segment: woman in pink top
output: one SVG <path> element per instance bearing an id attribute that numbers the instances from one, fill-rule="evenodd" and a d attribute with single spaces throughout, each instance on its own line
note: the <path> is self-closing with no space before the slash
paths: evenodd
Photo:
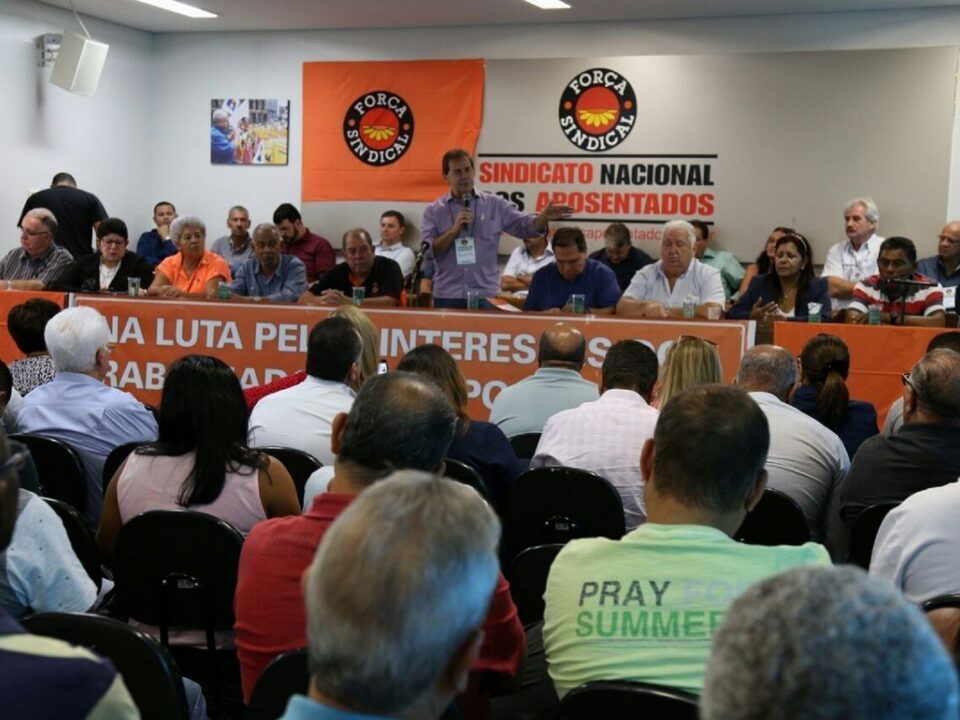
<path id="1" fill-rule="evenodd" d="M 227 261 L 205 248 L 206 226 L 198 216 L 184 215 L 174 220 L 170 228 L 171 237 L 179 252 L 166 258 L 157 266 L 154 279 L 147 292 L 149 296 L 170 297 L 194 296 L 201 297 L 215 296 L 220 282 L 230 283 L 232 279 Z"/>
<path id="2" fill-rule="evenodd" d="M 106 489 L 102 516 L 96 538 L 104 563 L 111 564 L 117 536 L 123 524 L 141 512 L 165 509 L 191 509 L 216 516 L 236 527 L 244 536 L 259 521 L 269 517 L 299 514 L 299 505 L 293 481 L 284 467 L 277 459 L 246 447 L 248 415 L 239 381 L 229 366 L 212 356 L 188 355 L 174 362 L 168 370 L 162 393 L 159 423 L 159 441 L 136 450 L 118 470 Z"/>

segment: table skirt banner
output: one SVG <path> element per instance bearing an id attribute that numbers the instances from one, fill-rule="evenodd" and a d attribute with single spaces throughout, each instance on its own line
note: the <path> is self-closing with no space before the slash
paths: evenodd
<path id="1" fill-rule="evenodd" d="M 151 404 L 158 404 L 166 367 L 177 358 L 193 353 L 217 356 L 235 369 L 244 387 L 265 383 L 304 367 L 309 330 L 331 311 L 324 308 L 286 305 L 246 305 L 76 296 L 76 304 L 93 306 L 107 318 L 115 345 L 108 382 Z M 441 345 L 456 358 L 468 381 L 471 417 L 486 419 L 493 400 L 501 389 L 536 371 L 539 334 L 559 321 L 558 316 L 511 314 L 496 312 L 443 312 L 435 310 L 368 310 L 368 315 L 379 330 L 380 344 L 379 353 L 393 371 L 406 351 L 429 342 Z M 751 322 L 642 321 L 586 316 L 562 318 L 582 329 L 588 343 L 584 377 L 599 383 L 601 366 L 607 349 L 617 340 L 633 338 L 648 343 L 662 360 L 679 335 L 695 335 L 718 344 L 726 381 L 732 381 L 743 352 L 753 344 L 755 324 Z"/>
<path id="2" fill-rule="evenodd" d="M 42 298 L 53 302 L 62 308 L 67 305 L 68 295 L 54 292 L 26 291 L 11 290 L 7 291 L 0 290 L 0 358 L 9 366 L 14 360 L 22 358 L 23 354 L 17 347 L 9 333 L 7 319 L 9 311 L 15 306 L 34 298 Z"/>
<path id="3" fill-rule="evenodd" d="M 947 331 L 943 328 L 918 328 L 883 325 L 875 326 L 861 325 L 801 323 L 778 323 L 774 323 L 773 342 L 784 347 L 797 356 L 809 339 L 821 332 L 837 336 L 846 343 L 850 351 L 850 369 L 847 384 L 851 399 L 861 400 L 873 403 L 876 408 L 881 428 L 891 403 L 902 394 L 901 374 L 909 371 L 925 351 L 927 345 L 933 337 Z"/>

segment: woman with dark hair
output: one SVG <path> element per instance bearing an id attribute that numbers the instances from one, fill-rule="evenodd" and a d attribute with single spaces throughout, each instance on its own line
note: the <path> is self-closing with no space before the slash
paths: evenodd
<path id="1" fill-rule="evenodd" d="M 56 370 L 53 360 L 47 350 L 44 334 L 47 322 L 61 310 L 60 306 L 53 302 L 44 298 L 33 298 L 10 309 L 7 319 L 8 331 L 18 348 L 26 357 L 15 361 L 10 365 L 13 387 L 23 395 L 40 385 L 50 382 L 54 377 Z"/>
<path id="2" fill-rule="evenodd" d="M 495 507 L 502 507 L 510 484 L 525 468 L 523 463 L 518 459 L 508 440 L 501 430 L 492 423 L 472 420 L 467 413 L 468 394 L 466 381 L 454 358 L 439 345 L 427 344 L 413 349 L 405 355 L 397 366 L 397 370 L 412 372 L 432 380 L 444 392 L 455 411 L 458 419 L 453 441 L 447 453 L 447 457 L 463 462 L 476 470 L 483 479 L 491 496 L 490 500 Z"/>
<path id="3" fill-rule="evenodd" d="M 140 513 L 151 510 L 187 508 L 213 515 L 231 524 L 245 536 L 257 522 L 270 517 L 299 514 L 299 506 L 295 488 L 289 473 L 277 459 L 246 447 L 248 415 L 239 381 L 229 366 L 212 356 L 188 355 L 174 362 L 168 370 L 161 395 L 158 442 L 136 449 L 112 478 L 105 492 L 103 513 L 96 538 L 103 560 L 109 564 L 121 526 Z"/>
<path id="4" fill-rule="evenodd" d="M 806 319 L 808 315 L 808 303 L 815 302 L 821 306 L 820 315 L 825 322 L 831 320 L 831 304 L 825 279 L 816 277 L 813 271 L 812 249 L 808 240 L 798 232 L 782 235 L 776 242 L 773 271 L 753 278 L 745 292 L 727 314 L 727 318 L 761 320 L 791 318 Z"/>
<path id="5" fill-rule="evenodd" d="M 776 243 L 783 235 L 796 233 L 794 229 L 783 226 L 778 226 L 769 234 L 764 248 L 757 257 L 755 261 L 747 266 L 736 297 L 742 296 L 746 291 L 751 281 L 758 275 L 765 275 L 770 271 L 773 265 L 776 249 Z"/>
<path id="6" fill-rule="evenodd" d="M 810 339 L 805 345 L 799 357 L 800 365 L 800 383 L 790 403 L 838 434 L 851 458 L 864 440 L 878 433 L 877 414 L 874 405 L 864 401 L 850 400 L 845 381 L 848 376 L 850 360 L 849 349 L 842 339 L 833 335 L 821 333 Z"/>
<path id="7" fill-rule="evenodd" d="M 128 230 L 123 220 L 111 217 L 104 220 L 97 226 L 96 231 L 98 252 L 78 259 L 69 267 L 66 273 L 53 287 L 58 290 L 69 292 L 90 292 L 109 291 L 126 293 L 128 289 L 127 282 L 129 278 L 139 278 L 144 295 L 153 280 L 154 274 L 146 260 L 128 249 Z"/>

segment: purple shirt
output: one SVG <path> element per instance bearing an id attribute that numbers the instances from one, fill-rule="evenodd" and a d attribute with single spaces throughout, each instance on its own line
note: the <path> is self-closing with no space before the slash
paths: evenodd
<path id="1" fill-rule="evenodd" d="M 457 263 L 455 241 L 450 244 L 446 252 L 435 258 L 434 297 L 446 299 L 464 299 L 467 289 L 478 289 L 485 298 L 495 296 L 500 288 L 498 261 L 499 238 L 502 231 L 521 239 L 541 234 L 534 225 L 535 216 L 522 214 L 514 204 L 492 193 L 476 191 L 471 207 L 474 215 L 472 226 L 464 233 L 475 238 L 476 263 L 460 267 Z M 429 205 L 423 213 L 421 239 L 432 247 L 435 240 L 452 226 L 463 205 L 448 193 Z"/>

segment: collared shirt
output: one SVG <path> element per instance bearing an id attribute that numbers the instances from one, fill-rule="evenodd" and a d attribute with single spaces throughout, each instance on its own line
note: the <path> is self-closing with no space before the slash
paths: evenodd
<path id="1" fill-rule="evenodd" d="M 901 590 L 911 603 L 919 604 L 940 595 L 960 592 L 960 565 L 957 561 L 957 548 L 960 544 L 960 524 L 956 521 L 960 509 L 960 483 L 954 483 L 914 493 L 888 514 L 881 525 L 875 540 L 869 571 L 870 575 L 886 579 Z"/>
<path id="2" fill-rule="evenodd" d="M 148 442 L 156 440 L 158 433 L 157 423 L 152 413 L 131 394 L 108 386 L 88 375 L 70 372 L 58 372 L 52 382 L 34 388 L 25 398 L 19 416 L 20 432 L 48 435 L 70 444 L 79 454 L 83 463 L 87 484 L 85 518 L 94 527 L 98 525 L 103 499 L 102 474 L 105 458 L 114 448 L 129 442 Z"/>
<path id="3" fill-rule="evenodd" d="M 725 294 L 729 300 L 738 290 L 745 273 L 744 268 L 732 253 L 727 251 L 718 251 L 708 247 L 704 252 L 701 262 L 716 269 L 721 273 Z"/>
<path id="4" fill-rule="evenodd" d="M 877 274 L 860 281 L 855 286 L 849 308 L 867 314 L 871 305 L 880 305 L 883 313 L 901 313 L 901 299 L 892 299 L 882 288 L 881 276 Z M 928 287 L 908 288 L 903 305 L 903 313 L 908 316 L 927 316 L 944 311 L 943 302 L 943 289 L 938 283 Z M 916 273 L 908 279 L 920 282 L 934 282 L 929 278 Z"/>
<path id="5" fill-rule="evenodd" d="M 632 530 L 645 520 L 644 484 L 639 465 L 640 453 L 646 440 L 652 438 L 659 413 L 634 391 L 622 389 L 611 389 L 603 393 L 598 400 L 583 403 L 579 407 L 559 412 L 547 420 L 530 467 L 561 466 L 578 468 L 594 472 L 609 481 L 619 492 L 623 501 L 627 531 Z"/>
<path id="6" fill-rule="evenodd" d="M 686 271 L 676 279 L 672 291 L 667 277 L 663 270 L 662 261 L 646 266 L 636 273 L 630 285 L 623 295 L 637 300 L 658 302 L 666 308 L 681 307 L 687 294 L 698 297 L 698 304 L 709 303 L 716 303 L 722 306 L 726 302 L 721 276 L 719 271 L 702 263 L 694 257 Z"/>
<path id="7" fill-rule="evenodd" d="M 305 233 L 303 237 L 291 243 L 281 242 L 280 253 L 293 255 L 302 261 L 305 267 L 307 283 L 311 283 L 320 278 L 334 267 L 336 263 L 336 258 L 333 248 L 326 239 L 318 235 L 311 233 L 309 229 L 305 229 Z"/>
<path id="8" fill-rule="evenodd" d="M 220 278 L 225 282 L 230 283 L 232 278 L 229 266 L 224 259 L 206 249 L 203 255 L 193 272 L 188 275 L 183 270 L 183 253 L 178 253 L 163 260 L 156 268 L 156 274 L 164 276 L 172 286 L 185 293 L 200 293 L 204 292 L 208 283 L 215 278 Z"/>
<path id="9" fill-rule="evenodd" d="M 303 382 L 293 387 L 278 392 L 261 399 L 252 411 L 249 421 L 249 443 L 251 447 L 276 446 L 296 448 L 314 455 L 325 465 L 331 464 L 337 459 L 331 449 L 331 435 L 333 418 L 340 412 L 349 412 L 357 393 L 343 382 L 322 380 L 308 375 Z"/>
<path id="10" fill-rule="evenodd" d="M 392 260 L 399 265 L 404 278 L 408 278 L 412 275 L 415 264 L 415 253 L 401 242 L 388 247 L 378 244 L 375 248 L 375 254 Z"/>
<path id="11" fill-rule="evenodd" d="M 949 272 L 939 256 L 933 256 L 919 260 L 917 268 L 918 273 L 935 280 L 943 287 L 955 287 L 960 286 L 960 266 Z"/>
<path id="12" fill-rule="evenodd" d="M 347 296 L 351 295 L 354 287 L 365 287 L 365 297 L 372 298 L 390 296 L 396 298 L 399 303 L 403 290 L 403 276 L 399 266 L 396 262 L 385 256 L 375 256 L 370 272 L 361 284 L 354 276 L 346 262 L 340 263 L 323 277 L 309 287 L 311 294 L 320 295 L 324 290 L 331 289 L 338 290 Z"/>
<path id="13" fill-rule="evenodd" d="M 233 246 L 232 239 L 230 235 L 223 236 L 214 241 L 210 248 L 212 252 L 224 258 L 229 264 L 231 271 L 235 276 L 238 271 L 240 266 L 246 261 L 254 257 L 252 249 L 252 239 L 248 233 L 243 244 L 239 250 L 235 250 Z"/>
<path id="14" fill-rule="evenodd" d="M 305 267 L 297 257 L 281 255 L 279 265 L 269 278 L 263 273 L 259 259 L 254 256 L 240 264 L 234 279 L 230 284 L 231 291 L 241 296 L 258 297 L 272 301 L 295 302 L 306 289 Z"/>
<path id="15" fill-rule="evenodd" d="M 435 268 L 433 293 L 435 298 L 450 299 L 463 299 L 467 289 L 476 289 L 485 297 L 495 296 L 499 291 L 498 251 L 500 235 L 504 232 L 521 239 L 541 234 L 535 225 L 535 216 L 521 213 L 514 204 L 492 193 L 476 191 L 471 208 L 474 217 L 472 225 L 463 233 L 474 238 L 476 262 L 469 265 L 458 265 L 455 243 L 451 243 L 443 254 L 438 257 L 434 256 Z M 464 205 L 449 192 L 425 208 L 420 237 L 432 247 L 435 239 L 451 228 Z"/>
<path id="16" fill-rule="evenodd" d="M 161 238 L 157 229 L 154 229 L 150 231 L 142 233 L 138 241 L 136 249 L 136 253 L 147 261 L 153 271 L 159 263 L 164 259 L 177 253 L 178 251 L 172 240 Z"/>
<path id="17" fill-rule="evenodd" d="M 610 260 L 605 247 L 590 254 L 589 258 L 600 262 L 610 268 L 616 276 L 619 287 L 622 293 L 628 287 L 637 271 L 655 262 L 648 254 L 631 245 L 626 257 L 622 262 L 614 263 Z"/>
<path id="18" fill-rule="evenodd" d="M 546 266 L 555 262 L 554 254 L 551 248 L 546 245 L 544 254 L 538 258 L 534 258 L 527 250 L 523 244 L 515 248 L 512 252 L 503 271 L 503 276 L 517 277 L 523 275 L 532 275 L 541 268 Z"/>
<path id="19" fill-rule="evenodd" d="M 855 249 L 849 238 L 830 247 L 820 277 L 839 277 L 854 283 L 878 273 L 877 261 L 881 244 L 885 240 L 874 233 L 869 239 L 860 246 L 859 250 Z M 833 304 L 835 312 L 846 308 L 851 302 L 847 299 L 835 299 Z"/>
<path id="20" fill-rule="evenodd" d="M 490 421 L 498 426 L 508 438 L 525 433 L 541 433 L 548 419 L 558 412 L 579 406 L 583 402 L 596 400 L 600 395 L 597 385 L 583 378 L 577 370 L 565 368 L 546 367 L 537 369 L 535 373 L 504 389 L 496 397 L 491 408 Z"/>
<path id="21" fill-rule="evenodd" d="M 850 461 L 842 442 L 836 434 L 798 409 L 781 401 L 771 393 L 754 391 L 749 393 L 766 417 L 770 428 L 770 445 L 765 468 L 768 473 L 768 487 L 784 492 L 795 501 L 803 512 L 814 541 L 826 544 L 834 558 L 839 560 L 845 557 L 845 534 L 839 513 L 840 494 Z"/>
<path id="22" fill-rule="evenodd" d="M 40 280 L 47 288 L 63 277 L 74 262 L 72 255 L 65 249 L 57 245 L 53 245 L 41 256 L 32 259 L 21 246 L 12 250 L 0 261 L 0 280 Z"/>
<path id="23" fill-rule="evenodd" d="M 540 311 L 556 308 L 562 308 L 570 302 L 572 294 L 583 294 L 585 298 L 585 306 L 586 310 L 608 308 L 616 305 L 620 296 L 620 289 L 612 270 L 595 260 L 586 259 L 584 271 L 572 281 L 566 280 L 561 274 L 555 263 L 549 265 L 536 272 L 532 281 L 522 310 Z"/>

